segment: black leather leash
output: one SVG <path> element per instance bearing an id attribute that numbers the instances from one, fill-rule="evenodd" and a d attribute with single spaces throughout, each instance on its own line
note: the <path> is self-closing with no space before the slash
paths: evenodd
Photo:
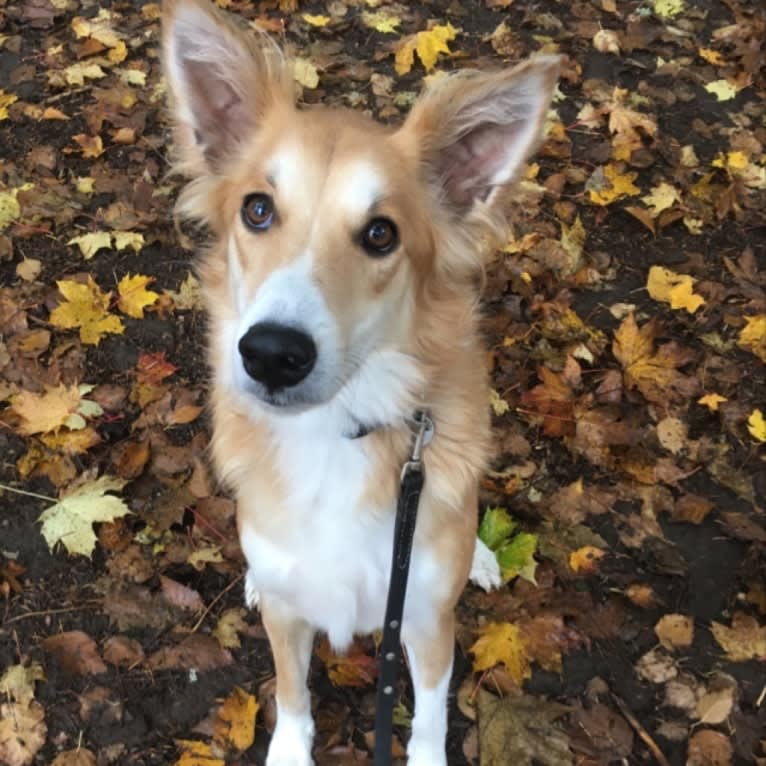
<path id="1" fill-rule="evenodd" d="M 425 479 L 424 467 L 421 458 L 423 449 L 432 439 L 434 427 L 428 412 L 420 410 L 415 413 L 413 429 L 415 436 L 410 458 L 402 467 L 395 525 L 391 573 L 382 638 L 379 655 L 379 672 L 376 705 L 374 766 L 390 766 L 391 760 L 393 713 L 401 650 L 401 627 L 411 555 L 419 502 Z"/>

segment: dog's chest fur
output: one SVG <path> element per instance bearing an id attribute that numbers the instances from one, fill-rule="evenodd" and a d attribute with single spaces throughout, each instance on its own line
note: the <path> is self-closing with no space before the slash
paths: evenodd
<path id="1" fill-rule="evenodd" d="M 368 633 L 382 625 L 390 572 L 396 497 L 376 506 L 369 488 L 382 468 L 370 449 L 369 439 L 344 438 L 325 419 L 298 417 L 287 435 L 283 434 L 274 442 L 270 460 L 282 486 L 288 490 L 280 497 L 259 504 L 258 497 L 240 497 L 240 539 L 249 566 L 248 583 L 263 595 L 275 597 L 328 635 L 333 647 L 344 648 L 355 633 Z M 430 599 L 439 568 L 430 552 L 417 544 L 413 557 L 406 612 L 424 619 L 430 612 Z"/>

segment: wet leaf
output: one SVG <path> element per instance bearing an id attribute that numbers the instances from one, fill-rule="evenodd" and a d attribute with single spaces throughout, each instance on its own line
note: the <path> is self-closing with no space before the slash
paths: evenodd
<path id="1" fill-rule="evenodd" d="M 531 670 L 527 653 L 519 627 L 511 623 L 489 623 L 480 630 L 480 636 L 469 650 L 474 656 L 473 666 L 475 671 L 489 670 L 497 665 L 502 665 L 520 688 L 524 679 L 531 678 Z"/>

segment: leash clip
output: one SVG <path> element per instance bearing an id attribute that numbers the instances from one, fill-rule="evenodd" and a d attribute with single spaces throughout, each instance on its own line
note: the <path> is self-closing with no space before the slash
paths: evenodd
<path id="1" fill-rule="evenodd" d="M 419 410 L 414 413 L 411 427 L 415 436 L 410 458 L 402 467 L 401 478 L 411 471 L 416 470 L 421 470 L 421 462 L 423 449 L 431 442 L 434 434 L 434 424 L 432 419 L 428 412 L 424 410 Z"/>

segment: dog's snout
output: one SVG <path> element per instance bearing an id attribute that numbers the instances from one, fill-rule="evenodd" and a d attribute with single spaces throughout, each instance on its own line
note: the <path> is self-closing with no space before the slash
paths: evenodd
<path id="1" fill-rule="evenodd" d="M 300 330 L 269 322 L 261 322 L 252 326 L 241 338 L 238 345 L 245 370 L 250 377 L 264 385 L 271 391 L 294 386 L 306 378 L 315 365 L 317 354 L 316 346 L 312 338 Z"/>

